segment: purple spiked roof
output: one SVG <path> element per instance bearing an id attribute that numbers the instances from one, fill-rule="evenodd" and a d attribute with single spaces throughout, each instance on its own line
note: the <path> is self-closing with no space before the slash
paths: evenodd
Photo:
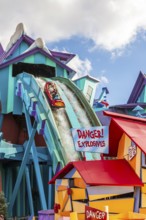
<path id="1" fill-rule="evenodd" d="M 146 74 L 144 74 L 140 71 L 139 75 L 136 81 L 130 96 L 128 100 L 127 104 L 130 103 L 136 103 L 143 89 L 146 84 Z"/>
<path id="2" fill-rule="evenodd" d="M 51 50 L 50 51 L 53 57 L 58 59 L 58 57 L 61 61 L 65 61 L 67 64 L 74 56 L 75 58 L 75 54 L 66 53 L 62 52 L 59 52 Z"/>
<path id="3" fill-rule="evenodd" d="M 0 57 L 4 52 L 4 50 L 0 42 Z"/>
<path id="4" fill-rule="evenodd" d="M 9 56 L 13 54 L 19 46 L 22 41 L 24 41 L 30 46 L 35 42 L 34 40 L 24 33 L 20 36 L 20 37 L 14 44 L 10 45 L 10 48 L 6 51 L 5 52 L 0 44 L 0 68 L 3 68 L 12 63 L 18 62 L 19 61 L 30 55 L 35 54 L 33 53 L 39 52 L 41 53 L 56 63 L 60 66 L 65 69 L 69 72 L 76 72 L 65 64 L 65 63 L 69 62 L 75 55 L 74 54 L 58 52 L 56 51 L 49 51 L 48 49 L 48 53 L 44 50 L 43 49 L 38 47 L 30 49 L 30 51 L 28 48 L 28 51 L 24 52 L 18 56 L 14 58 L 7 61 L 6 60 Z M 63 61 L 65 62 L 62 62 Z"/>
<path id="5" fill-rule="evenodd" d="M 146 103 L 142 102 L 138 102 L 137 104 L 137 101 L 143 89 L 146 84 L 146 74 L 143 74 L 140 70 L 140 72 L 134 86 L 132 91 L 127 102 L 127 104 L 121 104 L 113 106 L 110 106 L 111 110 L 113 108 L 118 108 L 122 110 L 123 109 L 132 109 L 137 106 L 138 103 L 141 107 L 145 108 L 146 107 Z"/>

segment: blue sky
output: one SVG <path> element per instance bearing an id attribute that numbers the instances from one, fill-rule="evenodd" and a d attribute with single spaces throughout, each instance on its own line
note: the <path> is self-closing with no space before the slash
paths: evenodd
<path id="1" fill-rule="evenodd" d="M 84 61 L 87 57 L 91 64 L 91 71 L 90 69 L 89 74 L 99 79 L 101 81 L 97 87 L 96 97 L 97 99 L 100 94 L 102 87 L 108 87 L 109 93 L 107 97 L 110 105 L 126 104 L 140 71 L 146 74 L 146 42 L 144 38 L 139 34 L 134 42 L 130 44 L 122 51 L 120 55 L 115 55 L 110 52 L 103 49 L 98 49 L 91 51 L 90 50 L 92 42 L 81 39 L 76 37 L 67 41 L 63 41 L 53 44 L 48 44 L 49 48 L 55 48 L 64 51 L 65 49 L 70 52 L 79 55 L 80 59 Z M 75 70 L 75 66 L 74 67 Z"/>
<path id="2" fill-rule="evenodd" d="M 17 25 L 21 22 L 26 26 L 26 34 L 35 39 L 41 37 L 49 48 L 68 52 L 78 55 L 68 64 L 77 71 L 78 76 L 89 74 L 100 80 L 100 82 L 97 88 L 96 99 L 100 94 L 102 87 L 107 87 L 109 91 L 108 100 L 110 105 L 125 104 L 129 97 L 139 73 L 140 69 L 144 74 L 146 71 L 146 0 L 79 0 L 30 0 L 12 0 L 0 0 L 1 9 L 0 18 L 1 19 L 0 28 L 1 32 L 0 37 L 0 41 L 5 49 Z"/>

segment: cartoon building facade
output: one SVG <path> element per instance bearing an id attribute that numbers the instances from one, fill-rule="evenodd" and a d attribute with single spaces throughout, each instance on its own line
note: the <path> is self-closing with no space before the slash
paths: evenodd
<path id="1" fill-rule="evenodd" d="M 146 120 L 141 118 L 105 111 L 104 114 L 108 117 L 110 117 L 109 132 L 109 154 L 103 155 L 103 160 L 93 161 L 79 161 L 70 163 L 55 176 L 53 178 L 49 183 L 55 183 L 55 212 L 56 210 L 55 219 L 59 219 L 60 216 L 70 216 L 72 212 L 77 213 L 78 219 L 85 219 L 85 206 L 88 206 L 99 209 L 103 211 L 106 204 L 109 208 L 110 219 L 145 219 L 146 215 L 146 204 L 145 200 L 146 196 L 145 188 L 146 182 L 146 169 L 145 161 L 146 149 L 145 145 L 146 125 Z M 135 180 L 137 179 L 140 184 L 136 186 Z M 131 182 L 131 184 L 127 182 L 129 178 Z M 131 174 L 128 170 L 132 170 Z M 136 178 L 133 178 L 133 173 Z M 121 167 L 118 165 L 121 164 Z"/>
<path id="2" fill-rule="evenodd" d="M 82 154 L 74 151 L 73 141 L 70 131 L 70 127 L 84 127 L 85 125 L 92 126 L 101 125 L 90 104 L 93 99 L 98 80 L 92 79 L 88 76 L 84 78 L 84 84 L 87 89 L 85 90 L 83 84 L 81 89 L 72 81 L 73 76 L 77 73 L 66 64 L 76 55 L 68 53 L 65 53 L 49 50 L 41 38 L 35 40 L 28 36 L 24 26 L 21 22 L 16 28 L 15 32 L 11 37 L 5 51 L 0 44 L 0 170 L 1 174 L 0 185 L 0 189 L 4 191 L 6 197 L 9 204 L 8 212 L 9 216 L 32 216 L 37 215 L 38 210 L 44 210 L 51 209 L 54 203 L 53 190 L 52 186 L 47 184 L 57 170 L 63 167 L 70 161 L 82 159 Z M 61 99 L 65 103 L 65 107 L 56 109 L 52 108 L 48 97 L 44 92 L 44 86 L 48 81 L 56 84 Z M 85 97 L 91 87 L 90 100 L 87 100 Z M 89 153 L 85 156 L 89 159 L 93 159 L 93 155 Z M 84 118 L 82 121 L 81 113 Z"/>
<path id="3" fill-rule="evenodd" d="M 49 183 L 55 183 L 55 204 L 54 208 L 55 214 L 55 220 L 60 219 L 60 216 L 66 216 L 70 217 L 71 213 L 73 212 L 77 213 L 77 219 L 81 220 L 85 218 L 85 206 L 89 206 L 103 211 L 105 210 L 105 206 L 108 206 L 110 214 L 114 214 L 132 212 L 137 209 L 137 199 L 135 195 L 136 191 L 140 189 L 143 185 L 142 181 L 140 179 L 129 164 L 125 159 L 113 160 L 81 161 L 71 162 L 68 164 L 57 174 L 52 179 Z"/>
<path id="4" fill-rule="evenodd" d="M 0 44 L 0 171 L 1 175 L 0 184 L 0 190 L 4 191 L 6 197 L 9 204 L 8 212 L 9 216 L 32 216 L 37 215 L 38 210 L 48 210 L 54 208 L 56 220 L 63 216 L 68 216 L 72 212 L 77 213 L 78 219 L 84 219 L 85 215 L 85 204 L 95 208 L 98 206 L 102 210 L 105 205 L 108 205 L 110 213 L 136 212 L 145 213 L 146 205 L 146 174 L 145 155 L 146 151 L 144 142 L 145 134 L 145 119 L 127 116 L 109 111 L 104 113 L 109 119 L 109 155 L 102 155 L 104 160 L 101 160 L 101 155 L 89 152 L 84 155 L 80 152 L 75 151 L 71 132 L 71 128 L 76 128 L 101 126 L 101 123 L 92 107 L 93 105 L 95 92 L 98 80 L 88 75 L 72 81 L 75 72 L 66 64 L 76 55 L 68 53 L 65 53 L 49 50 L 41 38 L 34 40 L 27 35 L 23 24 L 19 24 L 11 38 L 5 51 Z M 46 83 L 55 83 L 61 101 L 64 103 L 63 108 L 54 108 L 50 97 L 43 91 Z M 133 89 L 137 95 L 135 100 L 142 108 L 141 102 L 145 102 L 145 87 L 139 87 Z M 104 106 L 106 110 L 108 106 L 104 99 L 104 94 L 108 94 L 108 90 L 104 89 L 99 101 L 104 101 Z M 140 74 L 140 78 L 145 86 L 144 75 Z M 48 182 L 55 183 L 55 200 L 54 197 L 54 186 Z M 87 161 L 82 161 L 85 155 Z M 131 106 L 130 102 L 127 106 Z"/>
<path id="5" fill-rule="evenodd" d="M 138 198 L 136 211 L 142 213 L 146 213 L 146 205 L 145 201 L 146 195 L 145 191 L 146 177 L 145 168 L 146 168 L 145 164 L 145 160 L 146 150 L 145 143 L 146 125 L 146 121 L 145 119 L 112 112 L 105 112 L 103 113 L 111 118 L 111 119 L 109 127 L 109 134 L 110 138 L 109 140 L 110 148 L 109 155 L 106 155 L 112 157 L 113 157 L 117 159 L 121 159 L 125 158 L 144 184 L 142 188 L 138 191 L 137 192 L 137 198 Z"/>

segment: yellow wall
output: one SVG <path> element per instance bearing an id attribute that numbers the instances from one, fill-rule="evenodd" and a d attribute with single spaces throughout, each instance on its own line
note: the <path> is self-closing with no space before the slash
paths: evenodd
<path id="1" fill-rule="evenodd" d="M 142 168 L 142 180 L 144 184 L 144 185 L 141 189 L 141 194 L 142 192 L 141 197 L 141 206 L 142 208 L 146 208 L 146 169 L 144 168 Z"/>
<path id="2" fill-rule="evenodd" d="M 128 159 L 128 147 L 131 145 L 131 141 L 128 136 L 124 133 L 123 134 L 120 140 L 118 148 L 117 159 L 124 159 L 122 158 Z"/>
<path id="3" fill-rule="evenodd" d="M 95 208 L 96 208 L 103 211 L 105 210 L 105 206 L 108 206 L 109 208 L 109 213 L 119 213 L 132 212 L 134 207 L 134 198 L 122 198 L 124 199 L 120 198 L 122 199 L 107 200 L 103 200 L 99 201 L 89 202 L 89 206 Z"/>
<path id="4" fill-rule="evenodd" d="M 72 194 L 71 193 L 72 199 L 73 200 L 80 200 L 87 199 L 86 190 L 84 189 L 75 188 L 71 188 Z"/>
<path id="5" fill-rule="evenodd" d="M 142 179 L 143 183 L 146 183 L 146 169 L 144 167 L 142 170 Z"/>
<path id="6" fill-rule="evenodd" d="M 73 211 L 79 213 L 85 213 L 85 207 L 87 204 L 82 202 L 74 201 L 72 201 Z"/>

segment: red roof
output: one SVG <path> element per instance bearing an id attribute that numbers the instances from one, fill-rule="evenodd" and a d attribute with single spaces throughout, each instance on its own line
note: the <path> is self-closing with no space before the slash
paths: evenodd
<path id="1" fill-rule="evenodd" d="M 115 113 L 106 111 L 104 111 L 104 114 L 111 117 L 111 120 L 109 128 L 109 154 L 107 155 L 113 156 L 117 156 L 118 145 L 123 133 L 127 134 L 127 136 L 143 151 L 146 155 L 146 146 L 145 142 L 146 132 L 146 119 L 130 116 L 122 114 Z"/>
<path id="2" fill-rule="evenodd" d="M 105 160 L 85 161 L 76 161 L 68 163 L 65 167 L 52 178 L 49 182 L 49 184 L 55 183 L 55 180 L 63 178 L 68 172 L 74 168 L 77 170 L 85 182 L 86 184 L 94 186 L 96 185 L 121 186 L 142 186 L 143 184 L 139 177 L 137 175 L 129 164 L 125 159 L 122 159 L 118 160 Z"/>

